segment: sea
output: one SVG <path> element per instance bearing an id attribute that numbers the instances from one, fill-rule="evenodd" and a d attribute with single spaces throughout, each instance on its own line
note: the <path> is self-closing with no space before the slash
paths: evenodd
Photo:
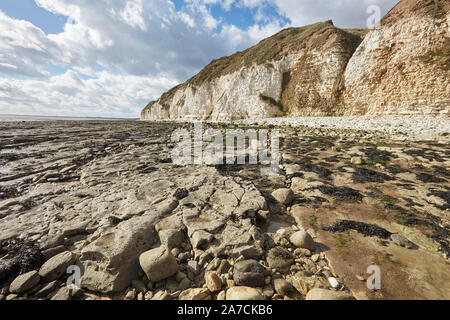
<path id="1" fill-rule="evenodd" d="M 140 120 L 137 118 L 116 118 L 94 117 L 74 117 L 52 116 L 47 116 L 25 115 L 1 114 L 0 115 L 0 122 L 4 122 L 27 121 L 59 121 L 57 120 L 64 121 L 72 121 L 107 120 L 122 120 L 133 121 Z"/>

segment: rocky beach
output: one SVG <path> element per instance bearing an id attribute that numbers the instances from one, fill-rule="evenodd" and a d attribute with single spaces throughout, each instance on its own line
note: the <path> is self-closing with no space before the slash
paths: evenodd
<path id="1" fill-rule="evenodd" d="M 223 132 L 233 129 L 277 129 L 280 133 L 280 170 L 276 174 L 262 175 L 258 165 L 174 165 L 170 155 L 175 144 L 171 140 L 172 133 L 181 127 L 193 133 L 193 123 L 183 122 L 91 121 L 0 122 L 0 300 L 70 300 L 124 299 L 129 300 L 224 300 L 395 299 L 450 299 L 449 257 L 450 159 L 448 118 L 430 118 L 416 122 L 430 128 L 431 135 L 420 137 L 410 125 L 397 138 L 391 123 L 408 124 L 408 119 L 390 121 L 361 119 L 358 129 L 348 129 L 356 119 L 337 118 L 310 120 L 302 118 L 292 122 L 204 122 L 204 129 L 215 128 Z M 69 266 L 78 266 L 81 271 L 81 288 L 67 287 Z M 381 269 L 381 289 L 369 289 L 370 275 L 367 270 L 373 264 Z"/>

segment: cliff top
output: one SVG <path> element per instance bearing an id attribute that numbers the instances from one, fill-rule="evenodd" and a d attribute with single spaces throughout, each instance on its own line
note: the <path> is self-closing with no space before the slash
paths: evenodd
<path id="1" fill-rule="evenodd" d="M 450 0 L 401 0 L 395 7 L 391 9 L 381 21 L 382 25 L 388 25 L 392 24 L 401 19 L 410 17 L 412 15 L 418 16 L 420 17 L 427 16 L 439 19 L 443 17 L 447 13 L 450 11 Z"/>
<path id="2" fill-rule="evenodd" d="M 360 43 L 368 31 L 367 29 L 340 29 L 335 27 L 331 21 L 327 21 L 301 27 L 295 27 L 287 28 L 270 37 L 259 42 L 258 44 L 243 51 L 239 51 L 232 55 L 213 60 L 197 74 L 186 82 L 175 87 L 162 95 L 160 99 L 162 104 L 171 98 L 177 89 L 187 85 L 198 86 L 206 82 L 237 71 L 244 67 L 248 67 L 254 64 L 259 65 L 270 61 L 279 60 L 291 53 L 295 53 L 303 49 L 325 48 L 332 45 L 337 41 L 342 41 L 344 46 L 351 46 L 356 48 Z"/>

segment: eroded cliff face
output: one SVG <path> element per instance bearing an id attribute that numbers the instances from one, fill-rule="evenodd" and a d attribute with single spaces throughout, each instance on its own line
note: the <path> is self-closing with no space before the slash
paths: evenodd
<path id="1" fill-rule="evenodd" d="M 264 102 L 260 95 L 268 97 L 279 97 L 281 92 L 281 85 L 284 73 L 291 69 L 300 56 L 293 54 L 282 59 L 261 65 L 254 65 L 250 67 L 245 67 L 240 70 L 203 83 L 199 86 L 187 85 L 176 90 L 168 100 L 161 99 L 149 105 L 142 113 L 142 118 L 148 120 L 168 119 L 227 120 L 281 116 L 280 108 L 269 102 Z"/>
<path id="2" fill-rule="evenodd" d="M 262 41 L 250 49 L 214 61 L 193 78 L 166 93 L 158 100 L 149 104 L 142 112 L 141 120 L 183 119 L 188 120 L 220 120 L 253 119 L 282 116 L 317 116 L 419 114 L 448 115 L 450 108 L 450 28 L 450 1 L 432 1 L 403 0 L 383 18 L 380 26 L 368 32 L 360 29 L 342 30 L 334 27 L 331 21 L 298 28 L 290 28 Z"/>
<path id="3" fill-rule="evenodd" d="M 351 58 L 345 71 L 345 92 L 343 102 L 345 114 L 352 115 L 360 114 L 377 115 L 400 114 L 448 114 L 450 103 L 450 33 L 449 24 L 450 20 L 449 5 L 450 1 L 417 1 L 407 0 L 399 3 L 383 20 L 380 27 L 368 33 L 364 40 Z"/>
<path id="4" fill-rule="evenodd" d="M 336 92 L 342 89 L 342 74 L 349 59 L 362 40 L 363 31 L 359 30 L 344 31 L 333 26 L 332 21 L 299 28 L 286 29 L 243 52 L 214 61 L 193 78 L 166 93 L 158 100 L 149 104 L 143 111 L 141 116 L 143 120 L 179 119 L 198 120 L 219 120 L 256 119 L 302 113 L 327 114 L 337 100 Z"/>

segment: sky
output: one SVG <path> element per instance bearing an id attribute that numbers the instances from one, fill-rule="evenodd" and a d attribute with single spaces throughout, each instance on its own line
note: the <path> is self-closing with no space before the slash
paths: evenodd
<path id="1" fill-rule="evenodd" d="M 331 19 L 337 27 L 366 27 L 370 14 L 366 12 L 370 5 L 377 5 L 384 16 L 399 0 L 94 0 L 0 0 L 0 114 L 52 115 L 65 116 L 138 118 L 141 111 L 149 101 L 157 99 L 162 93 L 193 76 L 212 60 L 247 48 L 287 27 L 296 27 Z"/>

